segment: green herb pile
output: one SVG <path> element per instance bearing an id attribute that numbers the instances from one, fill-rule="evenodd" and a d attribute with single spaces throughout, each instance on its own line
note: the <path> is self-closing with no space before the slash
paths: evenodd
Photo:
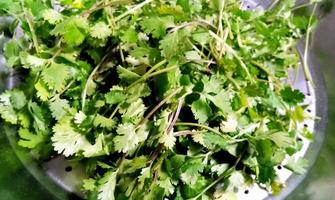
<path id="1" fill-rule="evenodd" d="M 275 168 L 281 165 L 294 172 L 304 173 L 305 160 L 289 159 L 303 146 L 299 137 L 312 137 L 311 133 L 297 125 L 308 117 L 304 110 L 304 94 L 292 88 L 288 72 L 296 69 L 300 62 L 296 44 L 309 30 L 315 19 L 293 15 L 295 0 L 277 0 L 267 12 L 261 9 L 250 11 L 241 9 L 242 3 L 238 0 L 104 0 L 100 1 L 90 0 L 0 0 L 0 14 L 14 17 L 11 27 L 12 38 L 6 45 L 4 51 L 8 67 L 19 75 L 21 82 L 19 86 L 0 95 L 0 114 L 4 121 L 18 128 L 18 145 L 28 148 L 37 159 L 46 160 L 59 154 L 74 162 L 85 166 L 87 179 L 83 180 L 82 188 L 87 198 L 104 200 L 125 199 L 141 200 L 176 199 L 224 199 L 228 194 L 233 196 L 238 189 L 243 190 L 256 183 L 273 194 L 278 194 L 284 185 L 278 178 Z M 290 160 L 283 164 L 284 157 Z"/>

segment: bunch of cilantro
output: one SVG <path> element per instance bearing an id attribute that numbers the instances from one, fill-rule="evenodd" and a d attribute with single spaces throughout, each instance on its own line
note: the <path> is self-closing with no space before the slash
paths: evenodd
<path id="1" fill-rule="evenodd" d="M 308 117 L 304 110 L 304 94 L 290 86 L 288 76 L 290 70 L 297 68 L 300 61 L 296 44 L 309 30 L 312 20 L 305 17 L 293 15 L 295 0 L 276 1 L 270 9 L 249 11 L 241 9 L 243 3 L 239 0 L 87 0 L 1 0 L 0 5 L 0 14 L 13 16 L 11 28 L 12 39 L 5 45 L 4 52 L 8 68 L 20 75 L 21 84 L 14 89 L 6 91 L 0 95 L 0 113 L 3 120 L 18 129 L 18 144 L 29 149 L 37 159 L 44 160 L 60 155 L 85 166 L 87 179 L 83 180 L 82 188 L 89 199 L 109 200 L 120 199 L 147 200 L 170 199 L 219 199 L 257 183 L 272 194 L 278 194 L 284 185 L 278 178 L 275 168 L 281 165 L 294 172 L 303 173 L 304 160 L 296 161 L 289 158 L 301 149 L 302 143 L 299 137 L 312 135 L 298 125 Z M 282 163 L 285 158 L 290 161 Z"/>

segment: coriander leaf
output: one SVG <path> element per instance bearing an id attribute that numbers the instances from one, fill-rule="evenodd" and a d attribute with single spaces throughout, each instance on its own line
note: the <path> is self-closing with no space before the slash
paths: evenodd
<path id="1" fill-rule="evenodd" d="M 68 157 L 77 153 L 85 147 L 89 146 L 90 145 L 86 138 L 75 130 L 72 126 L 68 117 L 63 117 L 65 118 L 60 119 L 56 125 L 53 128 L 54 135 L 51 138 L 52 143 L 53 141 L 54 150 L 58 152 L 59 154 L 63 154 L 64 156 Z"/>
<path id="2" fill-rule="evenodd" d="M 89 179 L 84 179 L 83 182 L 83 187 L 82 185 L 83 189 L 84 189 L 88 191 L 95 191 L 97 186 L 96 184 L 96 180 L 92 178 L 87 178 Z"/>
<path id="3" fill-rule="evenodd" d="M 62 21 L 63 19 L 62 13 L 61 15 L 60 13 L 53 9 L 45 9 L 42 14 L 44 20 L 48 21 L 50 24 L 54 24 L 54 25 Z"/>
<path id="4" fill-rule="evenodd" d="M 166 58 L 170 58 L 177 55 L 177 52 L 182 52 L 188 49 L 188 43 L 184 41 L 187 40 L 188 36 L 189 36 L 189 32 L 184 29 L 181 29 L 167 35 L 160 41 L 160 45 L 159 47 L 162 51 L 162 56 L 163 54 Z"/>
<path id="5" fill-rule="evenodd" d="M 169 149 L 171 149 L 175 146 L 176 138 L 172 133 L 166 133 L 162 134 L 162 135 L 159 140 L 160 143 L 164 144 L 165 147 Z"/>
<path id="6" fill-rule="evenodd" d="M 93 123 L 95 127 L 100 127 L 104 128 L 111 129 L 116 125 L 116 121 L 112 119 L 108 118 L 105 117 L 99 114 L 94 118 L 94 119 Z"/>
<path id="7" fill-rule="evenodd" d="M 28 129 L 21 129 L 23 128 L 19 129 L 18 133 L 20 137 L 20 139 L 18 142 L 18 143 L 20 146 L 32 149 L 37 148 L 35 147 L 45 141 L 46 138 L 42 133 L 38 132 L 34 134 L 29 131 Z"/>
<path id="8" fill-rule="evenodd" d="M 140 78 L 141 77 L 137 74 L 123 67 L 119 66 L 118 65 L 117 69 L 120 79 L 128 83 L 131 83 L 136 80 Z"/>
<path id="9" fill-rule="evenodd" d="M 75 114 L 74 119 L 74 123 L 77 124 L 81 124 L 87 117 L 85 113 L 81 111 L 79 111 L 79 112 Z"/>
<path id="10" fill-rule="evenodd" d="M 204 86 L 204 87 L 203 91 L 208 94 L 218 94 L 221 90 L 222 92 L 222 83 L 217 76 L 213 76 L 209 79 L 206 77 L 203 78 L 202 82 Z"/>
<path id="11" fill-rule="evenodd" d="M 129 123 L 124 123 L 126 124 L 121 124 L 117 129 L 117 133 L 118 135 L 114 137 L 113 142 L 114 142 L 115 150 L 119 151 L 120 152 L 126 153 L 131 150 L 132 150 L 138 145 L 139 141 L 138 135 L 136 134 L 136 130 L 134 125 Z"/>
<path id="12" fill-rule="evenodd" d="M 67 114 L 70 109 L 70 106 L 67 100 L 63 99 L 56 98 L 54 101 L 50 102 L 49 103 L 49 107 L 51 111 L 52 116 L 57 120 L 61 119 L 63 116 Z"/>
<path id="13" fill-rule="evenodd" d="M 35 102 L 31 102 L 31 100 L 28 104 L 28 109 L 30 113 L 30 114 L 33 118 L 34 122 L 33 121 L 33 125 L 36 131 L 45 132 L 47 132 L 49 127 L 47 123 L 48 119 L 47 115 L 46 110 L 42 109 L 44 108 L 40 106 Z"/>
<path id="14" fill-rule="evenodd" d="M 112 33 L 111 29 L 109 27 L 106 23 L 102 22 L 98 22 L 97 24 L 96 22 L 94 26 L 90 28 L 90 33 L 92 37 L 100 39 L 105 39 L 109 37 Z"/>
<path id="15" fill-rule="evenodd" d="M 60 91 L 64 88 L 65 84 L 65 82 L 69 77 L 69 68 L 64 64 L 60 64 L 52 62 L 52 64 L 47 68 L 43 70 L 41 74 L 44 82 L 46 83 L 48 87 L 57 90 L 55 91 Z"/>
<path id="16" fill-rule="evenodd" d="M 207 100 L 201 99 L 198 100 L 193 102 L 191 108 L 195 118 L 200 122 L 198 123 L 203 123 L 207 121 L 210 116 L 212 115 L 212 111 L 210 107 L 206 101 Z"/>
<path id="17" fill-rule="evenodd" d="M 147 165 L 148 159 L 146 156 L 141 156 L 137 157 L 133 158 L 135 159 L 129 160 L 126 159 L 124 162 L 125 163 L 124 166 L 125 169 L 124 169 L 123 173 L 128 174 L 133 173 L 143 168 Z"/>
<path id="18" fill-rule="evenodd" d="M 43 101 L 47 101 L 48 99 L 51 95 L 49 91 L 47 86 L 44 81 L 40 79 L 34 86 L 37 92 L 36 95 Z"/>
<path id="19" fill-rule="evenodd" d="M 167 178 L 163 180 L 159 180 L 157 183 L 157 185 L 164 189 L 165 191 L 166 196 L 169 196 L 174 193 L 175 189 L 175 188 L 172 184 L 170 179 L 168 178 Z"/>
<path id="20" fill-rule="evenodd" d="M 4 45 L 4 51 L 3 53 L 6 59 L 6 65 L 9 67 L 13 67 L 19 63 L 19 61 L 20 57 L 19 57 L 21 49 L 17 41 L 12 39 Z"/>
<path id="21" fill-rule="evenodd" d="M 186 184 L 194 185 L 197 181 L 198 177 L 201 175 L 198 173 L 203 171 L 205 166 L 200 159 L 191 159 L 187 161 L 181 166 L 181 172 L 182 172 L 181 176 L 181 180 Z"/>
<path id="22" fill-rule="evenodd" d="M 204 132 L 206 133 L 197 133 L 192 136 L 193 140 L 198 143 L 209 149 L 214 150 L 217 148 L 220 148 L 225 150 L 227 147 L 227 141 L 221 136 L 214 133 L 208 132 Z"/>
<path id="23" fill-rule="evenodd" d="M 227 187 L 226 191 L 231 192 L 238 190 L 238 188 L 239 188 L 244 185 L 245 180 L 243 175 L 241 171 L 234 171 L 230 176 L 228 179 L 229 183 L 228 187 Z"/>
<path id="24" fill-rule="evenodd" d="M 228 115 L 226 121 L 222 121 L 220 125 L 220 130 L 223 132 L 235 132 L 237 130 L 238 122 L 235 116 L 231 115 Z"/>
<path id="25" fill-rule="evenodd" d="M 85 39 L 85 34 L 80 29 L 73 25 L 67 27 L 67 31 L 65 32 L 63 36 L 64 40 L 68 45 L 73 46 L 77 46 L 81 44 Z"/>
<path id="26" fill-rule="evenodd" d="M 200 31 L 192 34 L 192 39 L 198 43 L 202 45 L 203 45 L 207 44 L 210 40 L 211 37 L 209 33 L 205 31 L 201 32 L 203 31 Z"/>
<path id="27" fill-rule="evenodd" d="M 31 55 L 25 52 L 21 52 L 20 55 L 21 62 L 24 66 L 26 68 L 32 68 L 43 67 L 46 63 L 47 62 L 46 59 L 41 58 L 33 55 Z"/>
<path id="28" fill-rule="evenodd" d="M 274 142 L 278 147 L 281 147 L 286 148 L 294 145 L 295 143 L 294 138 L 290 137 L 288 132 L 284 132 L 278 131 L 280 132 L 276 132 L 268 134 L 267 137 L 268 138 Z"/>
<path id="29" fill-rule="evenodd" d="M 206 95 L 207 98 L 214 103 L 214 105 L 220 109 L 223 113 L 228 114 L 232 112 L 232 108 L 231 104 L 230 99 L 227 92 L 223 90 L 218 93 L 218 94 L 214 96 L 210 95 Z"/>
<path id="30" fill-rule="evenodd" d="M 297 174 L 303 175 L 302 174 L 306 173 L 306 168 L 307 168 L 309 164 L 308 160 L 301 158 L 299 158 L 296 162 L 292 157 L 284 167 Z"/>
<path id="31" fill-rule="evenodd" d="M 125 122 L 132 122 L 135 124 L 139 122 L 143 116 L 145 111 L 146 111 L 146 108 L 142 100 L 143 99 L 138 99 L 125 109 L 120 111 L 120 112 L 124 114 L 122 116 L 122 120 L 125 124 Z"/>
<path id="32" fill-rule="evenodd" d="M 149 34 L 151 33 L 154 38 L 159 38 L 165 36 L 166 32 L 166 29 L 174 26 L 174 17 L 172 16 L 160 16 L 162 17 L 156 16 L 151 16 L 141 21 L 140 24 L 145 33 Z"/>
<path id="33" fill-rule="evenodd" d="M 104 174 L 103 178 L 101 178 L 98 182 L 98 199 L 101 200 L 115 200 L 115 198 L 114 194 L 116 185 L 118 170 L 114 171 L 110 171 Z"/>
<path id="34" fill-rule="evenodd" d="M 138 39 L 138 35 L 137 33 L 134 29 L 130 28 L 123 32 L 123 35 L 120 37 L 121 41 L 128 43 L 136 43 Z"/>
<path id="35" fill-rule="evenodd" d="M 10 100 L 11 96 L 10 92 L 9 91 L 5 91 L 7 92 L 1 94 L 0 97 L 0 113 L 2 118 L 6 121 L 12 124 L 17 124 L 18 118 L 17 120 L 17 115 L 12 104 Z"/>
<path id="36" fill-rule="evenodd" d="M 138 99 L 138 98 L 142 97 L 146 97 L 150 95 L 151 93 L 150 87 L 145 83 L 140 83 L 127 90 L 128 97 L 126 101 L 128 103 L 132 103 Z"/>
<path id="37" fill-rule="evenodd" d="M 298 103 L 302 103 L 304 101 L 304 97 L 305 97 L 303 93 L 302 93 L 298 90 L 292 90 L 292 88 L 290 87 L 285 87 L 284 89 L 280 91 L 281 96 L 284 101 L 290 105 L 293 106 L 297 105 Z"/>
<path id="38" fill-rule="evenodd" d="M 106 103 L 109 104 L 113 105 L 114 104 L 119 103 L 125 100 L 127 96 L 126 95 L 124 92 L 122 87 L 117 86 L 113 86 L 107 94 L 105 94 Z"/>
<path id="39" fill-rule="evenodd" d="M 15 89 L 10 92 L 11 94 L 10 99 L 12 104 L 14 108 L 19 110 L 20 109 L 21 109 L 27 104 L 27 100 L 25 94 L 20 90 Z"/>
<path id="40" fill-rule="evenodd" d="M 95 143 L 94 145 L 88 144 L 87 146 L 83 146 L 83 148 L 82 148 L 84 152 L 83 153 L 84 157 L 94 157 L 104 155 L 109 155 L 109 150 L 108 145 L 105 144 L 105 136 L 102 134 L 98 134 L 100 135 L 96 138 Z"/>

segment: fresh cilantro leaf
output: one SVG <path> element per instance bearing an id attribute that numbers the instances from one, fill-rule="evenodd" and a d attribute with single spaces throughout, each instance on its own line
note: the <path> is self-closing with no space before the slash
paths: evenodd
<path id="1" fill-rule="evenodd" d="M 113 105 L 114 104 L 119 103 L 125 100 L 127 96 L 126 95 L 124 92 L 122 87 L 117 86 L 113 86 L 110 91 L 111 92 L 109 92 L 105 95 L 106 103 Z"/>
<path id="2" fill-rule="evenodd" d="M 84 179 L 83 182 L 83 189 L 85 189 L 87 191 L 95 191 L 96 187 L 97 187 L 96 182 L 96 180 L 91 178 L 87 178 L 89 179 Z"/>
<path id="3" fill-rule="evenodd" d="M 109 155 L 109 150 L 108 145 L 105 144 L 105 137 L 103 134 L 99 134 L 99 136 L 97 137 L 94 145 L 88 144 L 84 146 L 83 147 L 83 153 L 84 157 L 94 157 L 104 155 Z"/>
<path id="4" fill-rule="evenodd" d="M 136 43 L 138 39 L 138 37 L 137 32 L 133 29 L 129 28 L 131 29 L 127 29 L 120 38 L 123 42 L 132 43 Z"/>
<path id="5" fill-rule="evenodd" d="M 10 92 L 7 91 L 7 92 L 1 94 L 0 97 L 0 113 L 2 118 L 6 121 L 12 124 L 17 124 L 18 118 L 17 120 L 17 115 L 15 111 L 13 106 L 12 105 L 10 100 L 11 96 Z"/>
<path id="6" fill-rule="evenodd" d="M 304 97 L 305 97 L 303 93 L 298 90 L 292 90 L 292 88 L 290 87 L 285 87 L 284 89 L 280 91 L 281 96 L 284 101 L 290 105 L 293 106 L 297 105 L 298 103 L 302 103 L 304 101 Z"/>
<path id="7" fill-rule="evenodd" d="M 104 117 L 104 116 L 98 114 L 94 119 L 94 126 L 99 127 L 99 126 L 103 128 L 111 129 L 112 128 L 116 125 L 116 121 L 112 119 Z"/>
<path id="8" fill-rule="evenodd" d="M 163 17 L 156 16 L 152 16 L 142 20 L 140 24 L 143 29 L 145 33 L 149 34 L 151 33 L 154 38 L 159 38 L 165 36 L 167 28 L 173 27 L 174 25 L 174 20 L 173 16 L 161 16 Z"/>
<path id="9" fill-rule="evenodd" d="M 55 100 L 49 103 L 49 108 L 50 106 L 51 113 L 54 118 L 58 120 L 62 118 L 63 116 L 67 114 L 70 108 L 70 106 L 67 100 L 63 99 L 56 98 Z"/>
<path id="10" fill-rule="evenodd" d="M 288 169 L 297 174 L 301 174 L 300 175 L 305 173 L 309 163 L 308 160 L 300 158 L 296 162 L 294 159 L 290 159 L 286 165 L 284 167 Z"/>
<path id="11" fill-rule="evenodd" d="M 115 195 L 114 195 L 117 179 L 117 177 L 118 171 L 110 171 L 106 173 L 105 173 L 103 177 L 98 182 L 98 199 L 101 200 L 115 200 Z"/>
<path id="12" fill-rule="evenodd" d="M 45 9 L 43 12 L 42 17 L 43 15 L 43 19 L 47 21 L 51 24 L 56 24 L 62 21 L 63 19 L 63 18 L 62 14 L 61 14 L 55 10 L 53 9 Z"/>
<path id="13" fill-rule="evenodd" d="M 191 108 L 195 118 L 200 122 L 198 123 L 203 123 L 207 121 L 210 116 L 212 115 L 212 111 L 210 107 L 206 101 L 207 100 L 201 99 L 198 100 L 193 102 Z"/>
<path id="14" fill-rule="evenodd" d="M 67 66 L 63 64 L 53 63 L 49 66 L 49 67 L 43 70 L 41 74 L 44 82 L 46 83 L 48 87 L 57 90 L 55 91 L 60 91 L 64 88 L 65 84 L 65 82 L 69 77 L 69 71 Z"/>
<path id="15" fill-rule="evenodd" d="M 131 83 L 136 80 L 140 78 L 141 77 L 137 74 L 123 67 L 119 66 L 117 68 L 120 79 L 125 81 L 126 82 Z"/>
<path id="16" fill-rule="evenodd" d="M 139 141 L 138 135 L 136 134 L 136 130 L 134 125 L 129 123 L 125 123 L 127 124 L 123 124 L 118 127 L 117 130 L 118 135 L 116 136 L 115 137 L 113 141 L 114 141 L 115 150 L 119 151 L 120 152 L 127 153 L 127 152 L 132 150 L 138 145 Z"/>
<path id="17" fill-rule="evenodd" d="M 109 37 L 112 33 L 112 32 L 108 25 L 103 22 L 99 22 L 94 25 L 94 26 L 90 28 L 90 33 L 92 37 L 100 39 L 105 39 Z"/>
<path id="18" fill-rule="evenodd" d="M 227 141 L 223 137 L 216 134 L 214 133 L 206 132 L 204 133 L 197 133 L 193 135 L 193 140 L 198 143 L 209 149 L 214 150 L 217 148 L 220 148 L 224 150 L 227 148 Z"/>
<path id="19" fill-rule="evenodd" d="M 189 32 L 187 30 L 183 29 L 181 29 L 167 35 L 160 41 L 160 46 L 159 46 L 162 51 L 162 53 L 166 58 L 170 58 L 176 55 L 177 52 L 182 52 L 188 49 L 189 47 L 188 43 L 185 42 L 185 40 L 187 40 L 189 36 Z"/>
<path id="20" fill-rule="evenodd" d="M 72 126 L 68 117 L 65 117 L 58 121 L 58 122 L 53 128 L 54 135 L 51 138 L 52 143 L 53 141 L 54 150 L 58 152 L 60 154 L 62 154 L 67 157 L 75 154 L 82 150 L 85 147 L 90 145 L 86 138 L 81 134 L 76 131 Z"/>
<path id="21" fill-rule="evenodd" d="M 194 185 L 197 181 L 197 180 L 200 175 L 200 174 L 198 173 L 203 172 L 205 166 L 204 165 L 200 159 L 196 159 L 194 160 L 189 160 L 184 163 L 181 167 L 181 173 L 182 171 L 181 177 L 182 181 L 186 184 Z"/>
<path id="22" fill-rule="evenodd" d="M 12 104 L 15 109 L 21 109 L 27 104 L 27 100 L 25 94 L 24 95 L 23 91 L 19 90 L 12 90 L 10 93 L 10 99 Z"/>
<path id="23" fill-rule="evenodd" d="M 35 133 L 35 134 L 30 132 L 29 130 L 25 129 L 20 129 L 18 132 L 18 133 L 20 137 L 20 141 L 19 139 L 18 143 L 20 146 L 32 149 L 36 148 L 37 146 L 38 145 L 45 141 L 46 137 L 41 133 L 39 132 Z"/>

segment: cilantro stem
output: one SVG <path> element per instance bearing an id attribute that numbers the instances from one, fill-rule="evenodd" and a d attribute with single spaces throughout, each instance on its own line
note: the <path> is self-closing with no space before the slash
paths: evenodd
<path id="1" fill-rule="evenodd" d="M 115 115 L 119 109 L 120 108 L 120 104 L 117 104 L 117 105 L 113 111 L 114 112 L 110 115 L 109 119 L 112 119 Z"/>
<path id="2" fill-rule="evenodd" d="M 104 3 L 100 2 L 91 7 L 89 10 L 87 10 L 80 15 L 87 16 L 94 12 L 104 8 L 113 6 L 118 5 L 127 4 L 132 2 L 132 0 L 114 0 L 108 3 L 102 4 Z"/>
<path id="3" fill-rule="evenodd" d="M 161 107 L 170 99 L 177 94 L 182 90 L 182 87 L 179 88 L 175 90 L 161 101 L 143 118 L 139 124 L 140 125 L 141 125 L 147 122 L 152 115 Z"/>
<path id="4" fill-rule="evenodd" d="M 30 17 L 31 15 L 29 10 L 28 9 L 29 13 L 27 12 L 25 7 L 24 4 L 24 0 L 21 0 L 21 3 L 22 9 L 24 13 L 25 19 L 27 20 L 28 26 L 31 32 L 33 44 L 37 53 L 39 53 L 39 46 L 37 38 L 34 27 L 32 21 Z"/>
<path id="5" fill-rule="evenodd" d="M 176 65 L 174 66 L 172 66 L 158 71 L 154 72 L 146 77 L 146 79 L 156 76 L 160 74 L 168 72 L 178 68 L 178 66 Z"/>
<path id="6" fill-rule="evenodd" d="M 112 51 L 111 51 L 105 55 L 93 70 L 89 76 L 85 84 L 85 86 L 82 93 L 82 111 L 84 110 L 85 106 L 86 99 L 88 86 L 90 81 L 92 81 L 93 77 L 98 70 L 105 61 L 108 58 Z"/>
<path id="7" fill-rule="evenodd" d="M 170 133 L 174 126 L 179 116 L 183 103 L 183 99 L 180 99 L 178 105 L 178 106 L 176 110 L 175 115 L 173 117 L 172 121 L 169 125 L 166 131 L 166 134 L 170 134 Z"/>
<path id="8" fill-rule="evenodd" d="M 146 80 L 151 77 L 161 74 L 176 68 L 178 66 L 172 66 L 174 67 L 167 68 L 154 72 L 152 72 L 167 62 L 168 61 L 164 60 L 158 63 L 149 70 L 140 78 L 127 87 L 126 90 L 127 90 L 133 87 L 139 83 Z"/>
<path id="9" fill-rule="evenodd" d="M 152 72 L 158 68 L 163 65 L 168 61 L 164 59 L 165 60 L 163 60 L 155 65 L 147 72 L 140 78 L 134 82 L 125 89 L 126 91 L 133 87 L 139 83 L 146 80 L 147 79 L 156 75 L 166 72 L 172 69 L 167 68 L 156 72 L 151 74 L 151 72 Z M 120 107 L 120 104 L 118 104 L 114 110 L 109 118 L 113 118 L 115 114 L 116 114 Z"/>
<path id="10" fill-rule="evenodd" d="M 275 6 L 280 0 L 274 0 L 271 5 L 270 5 L 268 9 L 270 10 L 274 8 Z"/>
<path id="11" fill-rule="evenodd" d="M 303 3 L 292 8 L 291 11 L 294 11 L 304 7 L 312 5 L 312 3 L 310 2 L 306 2 L 308 3 Z"/>
<path id="12" fill-rule="evenodd" d="M 74 80 L 70 81 L 68 85 L 61 91 L 53 97 L 49 100 L 51 101 L 55 101 L 54 100 L 62 95 L 65 91 L 69 89 L 74 82 Z"/>
<path id="13" fill-rule="evenodd" d="M 210 30 L 209 29 L 209 34 L 222 45 L 224 45 L 227 50 L 235 57 L 240 64 L 241 66 L 245 71 L 247 75 L 249 80 L 253 83 L 254 83 L 254 81 L 251 76 L 249 71 L 246 65 L 243 61 L 241 57 L 237 55 L 236 51 L 230 46 L 221 38 L 216 34 Z"/>
<path id="14" fill-rule="evenodd" d="M 189 26 L 194 26 L 198 25 L 203 27 L 205 28 L 210 25 L 207 23 L 203 23 L 203 21 L 200 21 L 196 20 L 194 21 L 193 21 L 181 24 L 181 25 L 175 27 L 168 32 L 171 33 L 178 31 L 180 29 L 185 28 Z"/>
<path id="15" fill-rule="evenodd" d="M 230 175 L 233 171 L 235 167 L 234 165 L 233 167 L 232 167 L 227 170 L 221 175 L 220 176 L 219 178 L 214 181 L 204 189 L 196 196 L 192 198 L 188 199 L 189 200 L 196 200 L 200 197 L 211 188 L 223 179 Z"/>
<path id="16" fill-rule="evenodd" d="M 179 126 L 190 126 L 202 128 L 212 132 L 221 136 L 226 139 L 221 132 L 205 125 L 196 123 L 188 122 L 178 122 L 174 125 Z"/>
<path id="17" fill-rule="evenodd" d="M 305 46 L 304 50 L 303 65 L 304 73 L 307 80 L 311 83 L 312 87 L 315 87 L 315 85 L 312 79 L 312 76 L 309 69 L 308 60 L 308 56 L 310 40 L 311 32 L 311 26 L 312 20 L 316 11 L 317 5 L 317 3 L 314 3 L 314 7 L 313 8 L 312 13 L 309 19 L 308 26 L 306 34 Z"/>
<path id="18" fill-rule="evenodd" d="M 139 9 L 146 5 L 147 4 L 151 3 L 154 0 L 146 0 L 136 5 L 132 8 L 128 10 L 122 14 L 116 17 L 115 20 L 116 21 L 118 21 L 130 14 L 134 13 L 135 12 Z"/>
<path id="19" fill-rule="evenodd" d="M 214 186 L 223 179 L 230 175 L 233 172 L 237 165 L 239 163 L 242 158 L 244 154 L 247 149 L 248 148 L 244 148 L 244 149 L 236 161 L 235 164 L 228 169 L 209 185 L 204 189 L 196 196 L 188 200 L 196 200 L 200 197 L 211 188 Z"/>

